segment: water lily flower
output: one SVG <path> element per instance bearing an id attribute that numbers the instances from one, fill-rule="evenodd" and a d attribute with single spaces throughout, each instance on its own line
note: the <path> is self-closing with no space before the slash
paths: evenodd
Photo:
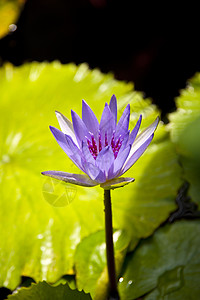
<path id="1" fill-rule="evenodd" d="M 149 145 L 153 138 L 155 130 L 159 122 L 158 118 L 148 127 L 141 133 L 137 136 L 141 123 L 142 117 L 141 115 L 132 131 L 129 130 L 130 108 L 129 103 L 126 107 L 117 124 L 117 101 L 114 94 L 111 98 L 109 105 L 106 103 L 99 123 L 94 113 L 88 104 L 83 99 L 82 104 L 82 120 L 77 113 L 71 110 L 72 122 L 62 114 L 56 111 L 56 114 L 61 130 L 50 126 L 50 129 L 59 145 L 79 169 L 86 174 L 75 174 L 58 171 L 50 171 L 42 172 L 42 174 L 70 183 L 87 187 L 92 187 L 98 185 L 105 189 L 113 189 L 124 185 L 134 181 L 134 178 L 121 177 L 140 157 Z"/>

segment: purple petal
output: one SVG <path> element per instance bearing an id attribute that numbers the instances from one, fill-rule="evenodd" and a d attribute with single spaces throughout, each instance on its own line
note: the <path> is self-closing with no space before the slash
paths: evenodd
<path id="1" fill-rule="evenodd" d="M 96 185 L 98 184 L 96 183 L 90 179 L 87 175 L 75 174 L 65 172 L 57 171 L 44 171 L 46 172 L 42 172 L 42 174 L 59 180 L 69 183 L 82 186 L 88 187 L 92 187 Z"/>
<path id="2" fill-rule="evenodd" d="M 119 188 L 124 186 L 134 181 L 136 179 L 132 178 L 128 178 L 118 177 L 119 178 L 115 178 L 111 180 L 107 181 L 106 182 L 101 184 L 100 186 L 106 190 Z"/>
<path id="3" fill-rule="evenodd" d="M 98 183 L 102 183 L 106 181 L 106 177 L 104 172 L 103 172 L 96 166 L 91 163 L 87 162 L 88 161 L 83 161 L 82 163 L 84 167 L 86 173 L 91 179 L 92 180 Z"/>
<path id="4" fill-rule="evenodd" d="M 83 140 L 82 145 L 82 152 L 84 157 L 87 162 L 92 163 L 95 165 L 95 160 L 90 151 L 89 150 L 87 143 L 88 142 L 84 142 Z"/>
<path id="5" fill-rule="evenodd" d="M 127 134 L 129 125 L 130 113 L 128 114 L 124 117 L 123 122 L 120 126 L 117 125 L 115 136 L 115 139 L 117 139 L 121 136 L 122 138 Z"/>
<path id="6" fill-rule="evenodd" d="M 104 172 L 100 171 L 98 175 L 95 179 L 95 181 L 99 183 L 100 184 L 106 181 L 106 176 Z"/>
<path id="7" fill-rule="evenodd" d="M 131 151 L 130 152 L 129 157 L 133 155 L 132 154 L 136 152 L 136 151 L 154 132 L 158 124 L 159 120 L 158 116 L 155 121 L 149 126 L 141 133 L 139 134 L 132 145 Z"/>
<path id="8" fill-rule="evenodd" d="M 117 100 L 115 95 L 113 94 L 110 101 L 109 105 L 111 112 L 113 115 L 114 121 L 116 125 L 117 122 Z"/>
<path id="9" fill-rule="evenodd" d="M 77 146 L 78 146 L 74 132 L 72 123 L 71 123 L 69 119 L 59 112 L 57 111 L 55 111 L 57 119 L 59 123 L 61 129 L 63 133 L 68 135 L 72 137 L 72 139 Z"/>
<path id="10" fill-rule="evenodd" d="M 128 132 L 123 136 L 122 142 L 122 146 L 120 148 L 119 153 L 125 149 L 129 143 L 128 144 L 129 136 L 130 131 L 126 131 Z"/>
<path id="11" fill-rule="evenodd" d="M 106 135 L 107 135 L 108 146 L 109 144 L 110 146 L 112 135 L 113 137 L 113 132 L 115 128 L 115 124 L 113 116 L 109 107 L 108 104 L 106 104 L 103 111 L 100 123 L 100 129 L 101 141 L 102 147 L 105 147 L 105 143 Z"/>
<path id="12" fill-rule="evenodd" d="M 94 113 L 88 104 L 83 100 L 82 103 L 82 119 L 86 126 L 89 132 L 93 133 L 95 140 L 98 141 L 99 135 L 99 123 Z"/>
<path id="13" fill-rule="evenodd" d="M 82 120 L 78 115 L 79 114 L 75 113 L 73 110 L 71 111 L 73 126 L 75 135 L 80 148 L 81 148 L 82 144 L 82 140 L 85 140 L 86 135 L 88 137 L 89 137 L 89 133 L 87 128 L 85 124 Z"/>
<path id="14" fill-rule="evenodd" d="M 134 128 L 131 132 L 129 138 L 129 143 L 132 145 L 136 137 L 140 127 L 142 119 L 142 115 L 141 114 Z"/>
<path id="15" fill-rule="evenodd" d="M 118 172 L 119 173 L 125 162 L 126 161 L 131 149 L 131 145 L 128 145 L 121 153 L 120 151 L 117 157 L 114 162 L 114 168 L 113 172 L 114 176 L 117 176 Z"/>
<path id="16" fill-rule="evenodd" d="M 96 159 L 96 166 L 103 172 L 105 172 L 106 176 L 107 178 L 110 168 L 112 168 L 113 164 L 114 164 L 114 160 L 115 160 L 113 151 L 111 147 L 112 146 L 108 146 L 103 149 L 102 150 L 98 155 Z"/>
<path id="17" fill-rule="evenodd" d="M 128 115 L 128 120 L 129 122 L 130 112 L 130 104 L 128 104 L 124 110 L 124 111 L 116 127 L 116 132 L 119 131 L 123 123 L 125 118 L 127 118 Z M 127 120 L 126 123 L 127 125 Z M 128 128 L 127 129 L 128 131 Z"/>
<path id="18" fill-rule="evenodd" d="M 71 137 L 67 135 L 66 135 L 56 128 L 50 126 L 50 129 L 54 136 L 56 140 L 60 146 L 72 161 L 83 171 L 84 171 L 81 161 L 82 157 L 82 153 L 73 141 Z"/>
<path id="19" fill-rule="evenodd" d="M 120 173 L 119 174 L 120 176 L 125 173 L 128 169 L 132 167 L 132 166 L 141 156 L 149 145 L 153 138 L 154 134 L 153 134 L 135 151 L 137 152 L 134 152 L 130 158 L 128 158 L 123 167 Z"/>

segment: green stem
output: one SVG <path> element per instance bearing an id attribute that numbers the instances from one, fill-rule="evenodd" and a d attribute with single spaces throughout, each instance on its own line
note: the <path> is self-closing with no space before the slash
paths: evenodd
<path id="1" fill-rule="evenodd" d="M 119 299 L 119 295 L 117 289 L 116 275 L 115 266 L 114 253 L 113 236 L 112 217 L 111 198 L 110 194 L 110 190 L 104 190 L 104 196 L 105 216 L 105 229 L 106 245 L 107 265 L 108 271 L 109 285 L 110 299 Z"/>

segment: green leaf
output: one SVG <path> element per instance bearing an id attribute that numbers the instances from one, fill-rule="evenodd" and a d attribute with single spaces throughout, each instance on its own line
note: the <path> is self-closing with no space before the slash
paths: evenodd
<path id="1" fill-rule="evenodd" d="M 55 287 L 51 286 L 45 282 L 44 281 L 42 282 L 37 283 L 39 284 L 34 284 L 29 288 L 23 288 L 19 289 L 16 293 L 10 296 L 8 296 L 8 299 L 17 300 L 24 300 L 28 299 L 33 300 L 63 300 L 67 299 L 74 300 L 92 300 L 91 296 L 83 291 L 73 290 L 68 286 L 68 284 L 63 285 L 61 284 Z"/>
<path id="2" fill-rule="evenodd" d="M 77 245 L 86 237 L 104 228 L 103 197 L 103 189 L 99 187 L 89 188 L 67 185 L 67 190 L 64 198 L 59 195 L 63 193 L 63 186 L 52 194 L 52 202 L 59 207 L 50 206 L 44 195 L 45 177 L 41 175 L 41 171 L 56 170 L 80 174 L 80 170 L 72 163 L 56 142 L 49 129 L 49 125 L 59 127 L 54 113 L 57 109 L 69 118 L 72 108 L 81 116 L 81 98 L 85 99 L 100 119 L 104 104 L 114 92 L 118 99 L 119 117 L 128 102 L 131 106 L 131 129 L 142 112 L 143 118 L 142 129 L 152 123 L 159 114 L 155 106 L 148 100 L 143 100 L 141 93 L 133 91 L 133 85 L 114 80 L 111 74 L 105 75 L 96 70 L 89 70 L 87 65 L 83 64 L 78 67 L 72 64 L 62 65 L 56 61 L 52 63 L 33 63 L 24 65 L 20 67 L 14 67 L 9 64 L 0 69 L 0 170 L 0 230 L 1 234 L 0 247 L 0 285 L 13 289 L 19 285 L 21 275 L 32 277 L 36 281 L 43 280 L 54 282 L 65 274 L 74 274 L 74 255 Z M 112 191 L 113 215 L 114 228 L 127 231 L 132 243 L 131 248 L 135 246 L 135 240 L 151 235 L 157 227 L 167 219 L 171 211 L 175 209 L 174 199 L 180 183 L 180 169 L 174 148 L 166 133 L 165 128 L 161 123 L 156 132 L 152 145 L 131 169 L 127 172 L 126 176 L 135 178 L 135 182 L 123 188 Z M 67 206 L 60 208 L 66 200 L 71 203 Z"/>
<path id="3" fill-rule="evenodd" d="M 199 179 L 200 177 L 200 158 L 199 154 L 200 150 L 200 141 L 199 137 L 200 125 L 200 75 L 198 72 L 188 83 L 186 89 L 182 91 L 180 97 L 176 99 L 177 111 L 169 115 L 170 123 L 168 127 L 170 131 L 172 141 L 173 141 L 176 146 L 177 151 L 180 156 L 180 159 L 184 172 L 183 176 L 190 184 L 189 194 L 195 202 L 199 205 L 200 203 L 199 197 L 200 191 Z"/>
<path id="4" fill-rule="evenodd" d="M 76 277 L 78 289 L 83 289 L 90 292 L 94 300 L 102 300 L 107 299 L 108 278 L 106 264 L 106 256 L 105 231 L 99 231 L 89 236 L 82 241 L 77 248 L 75 256 L 75 266 L 77 274 Z M 130 241 L 130 237 L 124 232 L 119 230 L 114 232 L 113 236 L 115 252 L 115 258 L 116 270 L 119 275 L 122 266 Z M 137 244 L 138 240 L 136 238 L 134 243 Z"/>
<path id="5" fill-rule="evenodd" d="M 149 293 L 144 299 L 147 300 L 175 300 L 188 299 L 192 300 L 198 299 L 200 292 L 200 249 L 199 245 L 200 225 L 200 221 L 180 221 L 172 225 L 166 225 L 165 227 L 158 229 L 156 233 L 150 238 L 140 243 L 136 250 L 130 258 L 128 264 L 124 273 L 120 279 L 119 288 L 122 300 L 132 300 Z"/>

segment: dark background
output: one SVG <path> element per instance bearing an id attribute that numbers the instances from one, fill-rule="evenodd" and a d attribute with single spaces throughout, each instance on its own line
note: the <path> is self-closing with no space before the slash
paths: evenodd
<path id="1" fill-rule="evenodd" d="M 191 2 L 180 5 L 176 2 L 160 1 L 160 4 L 152 1 L 102 0 L 27 0 L 25 6 L 17 23 L 17 30 L 9 34 L 0 41 L 0 64 L 9 61 L 16 65 L 29 61 L 52 61 L 56 59 L 63 63 L 74 62 L 78 64 L 82 62 L 87 62 L 91 68 L 97 67 L 103 72 L 112 71 L 117 79 L 135 82 L 135 88 L 144 92 L 146 97 L 152 97 L 154 102 L 163 110 L 164 114 L 174 109 L 174 97 L 178 96 L 180 89 L 185 87 L 187 79 L 193 76 L 200 68 L 199 49 L 199 25 L 198 8 Z"/>

